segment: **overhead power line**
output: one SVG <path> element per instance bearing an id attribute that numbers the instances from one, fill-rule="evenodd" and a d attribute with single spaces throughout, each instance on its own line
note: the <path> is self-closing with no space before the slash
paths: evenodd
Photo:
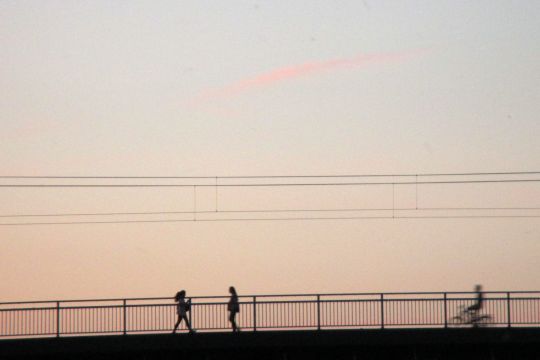
<path id="1" fill-rule="evenodd" d="M 373 174 L 332 174 L 310 175 L 260 175 L 214 176 L 79 176 L 67 175 L 57 176 L 35 175 L 0 175 L 0 179 L 217 179 L 243 179 L 288 178 L 351 178 L 374 177 L 414 177 L 457 176 L 477 176 L 516 175 L 539 175 L 540 171 L 517 171 L 513 172 L 472 172 L 450 173 L 417 173 Z"/>
<path id="2" fill-rule="evenodd" d="M 476 184 L 499 183 L 517 183 L 540 182 L 540 179 L 499 179 L 495 180 L 458 180 L 436 181 L 420 181 L 364 182 L 341 182 L 297 183 L 246 183 L 224 184 L 0 184 L 0 188 L 155 188 L 172 187 L 176 188 L 181 187 L 294 187 L 317 186 L 362 186 L 385 185 L 418 185 L 441 184 Z"/>
<path id="3" fill-rule="evenodd" d="M 247 209 L 239 210 L 218 210 L 190 211 L 169 211 L 125 212 L 86 212 L 72 213 L 14 214 L 0 214 L 0 218 L 16 218 L 39 217 L 73 217 L 108 216 L 123 216 L 146 215 L 167 215 L 190 214 L 218 214 L 251 213 L 296 213 L 307 212 L 305 213 L 325 212 L 334 213 L 339 212 L 398 211 L 411 211 L 415 212 L 434 211 L 515 211 L 540 210 L 540 207 L 430 207 L 408 208 L 396 208 L 387 207 L 383 208 L 357 208 L 305 209 L 255 209 L 251 210 Z"/>
<path id="4" fill-rule="evenodd" d="M 467 219 L 520 218 L 540 218 L 540 215 L 451 215 L 429 216 L 397 216 L 362 216 L 340 217 L 294 217 L 272 218 L 253 218 L 203 219 L 168 219 L 146 220 L 105 221 L 81 221 L 59 222 L 30 222 L 8 223 L 0 224 L 0 226 L 26 226 L 49 225 L 70 225 L 93 224 L 122 224 L 145 223 L 167 223 L 190 222 L 223 222 L 246 221 L 295 221 L 318 220 L 384 220 L 401 219 L 405 220 L 422 219 Z"/>
<path id="5" fill-rule="evenodd" d="M 347 175 L 268 175 L 246 176 L 207 176 L 197 177 L 175 176 L 0 176 L 0 180 L 13 182 L 9 184 L 0 184 L 0 188 L 193 188 L 193 210 L 175 211 L 88 212 L 81 212 L 17 214 L 0 214 L 1 219 L 27 219 L 23 221 L 8 223 L 0 223 L 1 226 L 65 225 L 84 224 L 111 224 L 197 222 L 266 221 L 383 219 L 443 219 L 540 218 L 540 214 L 530 212 L 534 210 L 540 210 L 540 207 L 418 207 L 419 185 L 523 183 L 540 183 L 540 171 L 528 171 L 526 172 L 495 172 L 399 174 Z M 317 209 L 256 209 L 218 210 L 218 188 L 265 187 L 339 187 L 350 186 L 392 186 L 392 206 L 367 208 Z M 415 185 L 415 207 L 395 207 L 395 185 Z M 215 188 L 215 210 L 197 210 L 197 188 Z M 82 181 L 86 180 L 129 180 L 192 180 L 185 183 L 178 181 L 161 181 L 137 181 L 133 183 L 126 181 Z M 193 215 L 192 218 L 175 219 L 163 218 L 167 215 L 181 215 Z M 91 220 L 83 218 L 100 216 L 116 216 L 117 218 Z M 51 222 L 27 221 L 31 218 L 44 218 L 50 217 Z M 73 182 L 69 181 L 62 183 L 61 179 L 82 180 Z M 428 213 L 428 211 L 447 211 L 438 213 Z M 386 212 L 383 216 L 379 214 L 370 212 Z M 73 217 L 69 221 L 60 217 Z M 229 218 L 217 215 L 229 214 Z M 516 213 L 521 210 L 529 213 Z M 123 219 L 118 216 L 130 216 Z M 153 219 L 146 216 L 155 215 Z M 39 183 L 35 180 L 44 180 Z"/>

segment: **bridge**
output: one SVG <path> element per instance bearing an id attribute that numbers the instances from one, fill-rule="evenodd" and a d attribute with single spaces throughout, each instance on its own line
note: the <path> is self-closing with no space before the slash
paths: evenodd
<path id="1" fill-rule="evenodd" d="M 215 296 L 191 297 L 192 305 L 188 316 L 196 334 L 188 335 L 185 328 L 176 335 L 170 334 L 176 320 L 176 305 L 171 297 L 148 298 L 65 300 L 0 303 L 0 358 L 36 358 L 53 355 L 57 358 L 87 357 L 92 358 L 177 358 L 179 353 L 189 358 L 255 358 L 313 358 L 327 354 L 329 358 L 360 359 L 366 356 L 382 357 L 395 352 L 410 359 L 446 358 L 455 352 L 455 358 L 465 358 L 468 353 L 475 358 L 498 359 L 522 353 L 524 358 L 540 353 L 540 292 L 536 291 L 506 292 L 484 292 L 484 304 L 478 315 L 482 320 L 480 327 L 473 327 L 468 319 L 460 316 L 465 308 L 475 303 L 476 293 L 466 292 L 364 293 L 336 294 L 292 294 L 240 296 L 240 312 L 236 319 L 243 332 L 231 335 L 227 310 L 228 297 Z"/>

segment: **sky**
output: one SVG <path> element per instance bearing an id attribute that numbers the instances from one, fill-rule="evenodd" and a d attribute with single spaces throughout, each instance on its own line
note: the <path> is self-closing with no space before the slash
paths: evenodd
<path id="1" fill-rule="evenodd" d="M 0 1 L 0 176 L 30 175 L 85 176 L 197 176 L 442 173 L 540 171 L 540 22 L 540 2 L 534 1 L 213 1 Z M 540 218 L 397 219 L 197 222 L 8 226 L 0 225 L 0 301 L 77 298 L 168 296 L 183 288 L 191 295 L 226 295 L 229 285 L 235 285 L 240 294 L 397 291 L 467 291 L 480 282 L 486 290 L 540 290 Z M 428 207 L 540 207 L 540 183 L 515 184 L 375 187 L 285 188 L 196 188 L 163 188 L 0 188 L 0 215 L 97 212 L 192 211 L 195 202 L 196 210 L 326 209 L 423 206 Z M 164 215 L 89 218 L 77 216 L 76 220 L 163 219 Z M 37 219 L 2 217 L 1 224 Z M 38 221 L 71 221 L 64 217 Z M 22 183 L 3 178 L 1 184 Z M 525 213 L 540 215 L 538 209 Z"/>

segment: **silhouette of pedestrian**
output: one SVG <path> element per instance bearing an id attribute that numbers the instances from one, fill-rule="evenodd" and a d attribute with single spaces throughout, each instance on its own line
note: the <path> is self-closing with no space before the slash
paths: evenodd
<path id="1" fill-rule="evenodd" d="M 186 302 L 185 300 L 186 290 L 182 290 L 177 292 L 174 299 L 177 303 L 177 314 L 178 316 L 177 321 L 173 330 L 173 334 L 175 333 L 182 320 L 184 320 L 189 330 L 190 334 L 194 333 L 194 331 L 191 327 L 191 325 L 187 316 L 187 312 L 190 311 L 191 303 L 191 299 Z"/>
<path id="2" fill-rule="evenodd" d="M 240 330 L 237 325 L 235 319 L 236 315 L 240 310 L 237 293 L 234 287 L 232 285 L 229 289 L 229 292 L 231 295 L 230 299 L 228 303 L 227 309 L 229 312 L 229 320 L 231 323 L 232 328 L 233 332 L 239 332 Z"/>

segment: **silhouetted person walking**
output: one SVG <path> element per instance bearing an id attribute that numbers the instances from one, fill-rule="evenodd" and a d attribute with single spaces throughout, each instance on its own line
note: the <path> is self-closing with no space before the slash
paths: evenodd
<path id="1" fill-rule="evenodd" d="M 240 311 L 238 299 L 238 296 L 234 287 L 232 285 L 229 289 L 229 292 L 231 295 L 230 299 L 228 303 L 227 309 L 229 312 L 229 320 L 231 323 L 232 328 L 233 332 L 238 332 L 240 331 L 237 325 L 235 320 L 236 314 Z"/>
<path id="2" fill-rule="evenodd" d="M 187 316 L 187 312 L 190 310 L 191 304 L 191 300 L 185 301 L 186 290 L 182 290 L 176 294 L 174 299 L 177 303 L 177 314 L 178 316 L 177 321 L 173 330 L 173 334 L 175 333 L 182 320 L 184 320 L 188 328 L 190 333 L 194 333 L 191 327 L 191 325 Z"/>

